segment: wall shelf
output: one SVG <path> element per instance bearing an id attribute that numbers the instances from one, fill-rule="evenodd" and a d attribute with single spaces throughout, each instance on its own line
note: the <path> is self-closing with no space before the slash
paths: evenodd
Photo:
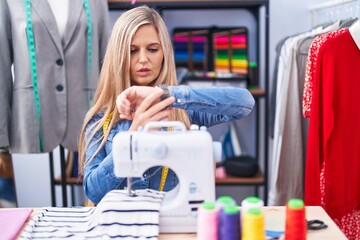
<path id="1" fill-rule="evenodd" d="M 147 0 L 137 1 L 133 6 L 130 0 L 108 0 L 109 11 L 118 10 L 124 11 L 144 4 L 159 10 L 160 14 L 167 10 L 188 10 L 192 9 L 201 10 L 213 10 L 226 9 L 230 10 L 239 9 L 243 9 L 247 10 L 253 15 L 257 22 L 256 31 L 257 38 L 256 45 L 257 59 L 259 63 L 259 69 L 258 76 L 263 76 L 259 79 L 260 87 L 255 89 L 249 89 L 255 98 L 256 102 L 256 107 L 255 111 L 256 117 L 256 142 L 255 147 L 256 157 L 259 162 L 263 163 L 263 168 L 254 177 L 248 178 L 244 178 L 229 176 L 224 179 L 216 179 L 216 185 L 254 186 L 256 195 L 257 195 L 259 187 L 263 187 L 263 196 L 265 205 L 267 204 L 268 186 L 268 146 L 267 142 L 268 130 L 267 122 L 268 102 L 267 104 L 268 92 L 269 70 L 268 68 L 269 62 L 268 58 L 269 54 L 269 0 L 228 0 L 224 1 L 214 0 L 201 0 L 197 1 L 185 0 L 178 0 L 174 1 L 166 0 L 159 0 L 155 1 Z M 63 196 L 63 202 L 66 197 L 66 185 L 70 185 L 73 191 L 73 186 L 82 184 L 82 179 L 76 178 L 67 178 L 63 176 L 63 178 L 53 178 L 52 185 L 61 185 Z M 264 38 L 260 41 L 260 34 Z"/>

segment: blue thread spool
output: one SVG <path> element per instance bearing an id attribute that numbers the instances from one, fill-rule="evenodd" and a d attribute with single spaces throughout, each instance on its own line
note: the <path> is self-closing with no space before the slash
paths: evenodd
<path id="1" fill-rule="evenodd" d="M 241 230 L 240 223 L 240 214 L 239 207 L 236 205 L 228 205 L 223 207 L 224 208 L 220 211 L 219 224 L 219 240 L 239 240 L 241 236 L 240 234 Z"/>

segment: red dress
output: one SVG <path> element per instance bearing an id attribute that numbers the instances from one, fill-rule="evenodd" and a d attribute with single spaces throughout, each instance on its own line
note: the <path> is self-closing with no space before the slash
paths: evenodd
<path id="1" fill-rule="evenodd" d="M 306 72 L 305 77 L 303 97 L 303 115 L 306 119 L 310 117 L 312 97 L 313 86 L 315 71 L 316 68 L 318 55 L 320 48 L 324 42 L 328 39 L 337 36 L 341 34 L 345 31 L 348 31 L 345 29 L 338 29 L 340 30 L 333 31 L 326 33 L 318 35 L 313 41 L 310 47 L 307 62 Z"/>
<path id="2" fill-rule="evenodd" d="M 360 149 L 360 52 L 347 29 L 336 36 L 326 39 L 319 49 L 313 74 L 312 97 L 306 161 L 305 186 L 305 199 L 306 205 L 321 205 L 350 239 L 360 239 Z"/>

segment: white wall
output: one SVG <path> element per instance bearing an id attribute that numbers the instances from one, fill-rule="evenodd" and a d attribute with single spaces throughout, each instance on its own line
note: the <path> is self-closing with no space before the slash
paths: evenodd
<path id="1" fill-rule="evenodd" d="M 35 207 L 50 206 L 51 204 L 48 154 L 41 154 L 23 155 L 17 154 L 13 156 L 14 161 L 15 177 L 19 207 Z M 319 0 L 270 0 L 270 77 L 273 70 L 273 64 L 275 56 L 275 47 L 278 41 L 284 37 L 293 34 L 305 31 L 311 28 L 311 16 L 308 7 L 313 4 L 321 1 Z M 230 193 L 237 195 L 237 199 L 242 199 L 245 193 L 246 196 L 253 188 L 243 187 L 239 188 L 233 187 L 220 188 L 218 194 L 223 195 Z M 206 16 L 201 16 L 196 20 L 197 24 L 209 23 L 214 24 L 222 21 L 222 16 L 217 16 L 216 18 L 206 19 Z M 59 165 L 59 155 L 57 151 L 54 153 L 56 167 L 55 176 L 60 176 Z M 60 187 L 57 187 L 57 202 L 61 207 L 61 198 Z M 80 196 L 76 204 L 82 204 L 81 188 L 77 190 Z M 119 13 L 110 13 L 114 22 L 114 17 Z M 170 15 L 165 18 L 170 18 Z"/>

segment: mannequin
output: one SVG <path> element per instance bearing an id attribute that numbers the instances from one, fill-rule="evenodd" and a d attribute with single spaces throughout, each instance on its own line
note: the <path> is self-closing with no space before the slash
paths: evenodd
<path id="1" fill-rule="evenodd" d="M 92 94 L 96 87 L 102 60 L 104 55 L 110 30 L 110 25 L 107 4 L 105 0 L 47 0 L 2 0 L 0 4 L 0 66 L 0 117 L 0 164 L 2 156 L 11 157 L 10 153 L 35 153 L 50 152 L 59 145 L 69 150 L 76 151 L 81 125 L 85 115 L 90 105 Z M 33 34 L 36 69 L 31 67 L 31 49 L 29 40 Z M 32 27 L 32 32 L 28 30 L 29 23 L 25 13 L 31 13 L 30 23 Z M 84 6 L 88 1 L 88 8 Z M 34 74 L 37 78 L 34 83 Z"/>
<path id="2" fill-rule="evenodd" d="M 66 30 L 61 38 L 56 20 L 48 1 L 38 0 L 31 0 L 31 9 L 36 55 L 40 111 L 40 122 L 37 118 L 33 84 L 31 78 L 31 72 L 27 39 L 25 11 L 24 0 L 6 0 L 0 2 L 0 36 L 6 37 L 0 44 L 2 55 L 0 59 L 0 85 L 5 86 L 0 89 L 0 116 L 7 116 L 0 124 L 0 147 L 9 146 L 12 153 L 33 153 L 48 152 L 61 145 L 70 150 L 76 150 L 79 131 L 83 119 L 89 107 L 89 97 L 96 86 L 102 58 L 105 50 L 109 33 L 109 20 L 106 1 L 100 0 L 89 0 L 92 24 L 92 74 L 88 79 L 87 52 L 87 17 L 83 5 L 83 0 L 69 1 L 68 19 L 66 25 Z M 41 135 L 44 147 L 41 152 L 39 134 L 41 128 Z M 14 65 L 14 79 L 11 75 L 11 65 Z M 57 10 L 63 8 L 53 7 Z"/>
<path id="3" fill-rule="evenodd" d="M 68 20 L 69 4 L 69 0 L 60 0 L 62 1 L 54 0 L 47 0 L 50 6 L 55 18 L 59 32 L 60 37 L 63 39 L 66 28 L 67 20 Z"/>

